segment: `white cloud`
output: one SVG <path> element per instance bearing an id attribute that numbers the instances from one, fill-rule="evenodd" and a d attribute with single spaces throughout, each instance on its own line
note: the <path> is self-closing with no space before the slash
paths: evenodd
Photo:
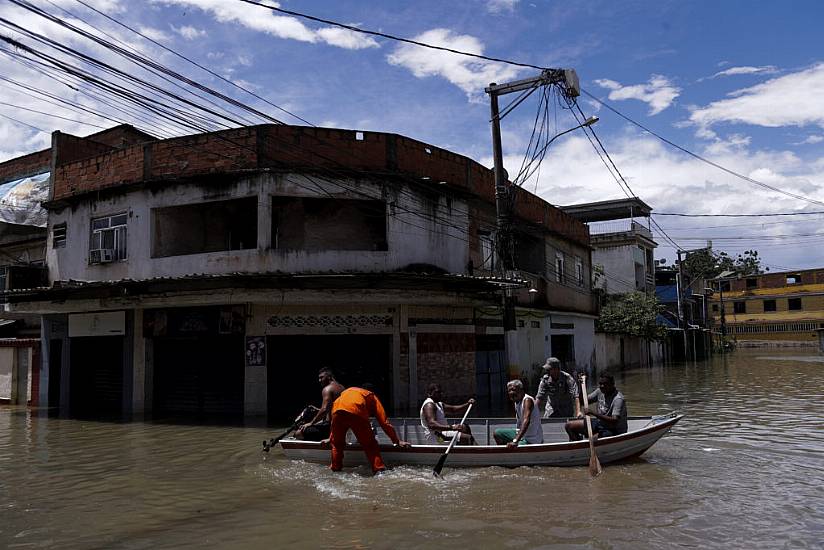
<path id="1" fill-rule="evenodd" d="M 222 0 L 152 0 L 152 2 L 170 5 L 180 5 L 200 9 L 209 13 L 219 22 L 238 24 L 255 31 L 262 32 L 281 38 L 313 43 L 323 42 L 338 47 L 349 49 L 359 49 L 379 47 L 378 43 L 371 37 L 343 29 L 330 27 L 313 30 L 306 26 L 295 17 L 278 15 L 271 10 L 235 1 L 229 2 Z M 273 6 L 279 6 L 273 2 L 268 2 Z"/>
<path id="2" fill-rule="evenodd" d="M 452 53 L 424 48 L 410 44 L 401 44 L 387 57 L 388 63 L 407 68 L 418 78 L 437 76 L 444 78 L 465 92 L 470 101 L 481 101 L 484 95 L 484 88 L 492 82 L 502 82 L 513 79 L 519 74 L 519 69 L 510 65 L 482 60 Z M 458 35 L 447 29 L 440 28 L 427 31 L 415 37 L 414 40 L 476 54 L 483 54 L 484 47 L 480 40 L 470 35 Z"/>
<path id="3" fill-rule="evenodd" d="M 793 145 L 816 144 L 824 141 L 824 136 L 814 134 L 807 137 L 803 140 L 798 142 L 793 143 Z"/>
<path id="4" fill-rule="evenodd" d="M 633 192 L 654 208 L 653 212 L 677 212 L 709 214 L 737 214 L 821 210 L 820 206 L 808 203 L 756 186 L 672 149 L 654 138 L 632 132 L 605 143 L 613 160 L 627 179 Z M 537 186 L 538 194 L 551 203 L 563 205 L 621 198 L 625 196 L 584 137 L 573 135 L 558 142 L 546 157 Z M 767 184 L 824 202 L 824 156 L 817 164 L 788 151 L 766 151 L 753 149 L 746 136 L 737 135 L 724 144 L 715 143 L 699 152 L 722 165 Z M 764 229 L 757 225 L 743 229 L 691 229 L 708 222 L 686 218 L 660 217 L 658 221 L 676 241 L 686 248 L 701 246 L 703 240 L 716 238 L 716 248 L 732 251 L 756 247 L 767 262 L 789 266 L 813 265 L 821 259 L 809 256 L 809 248 L 799 245 L 779 247 L 776 241 L 718 241 L 717 237 L 788 233 L 786 226 L 777 225 Z M 505 157 L 505 166 L 511 174 L 516 172 L 523 158 L 515 154 Z M 792 227 L 799 233 L 821 233 L 822 219 L 811 221 L 810 230 Z M 656 238 L 660 246 L 655 257 L 667 256 L 672 260 L 672 253 L 663 238 Z M 719 219 L 709 226 L 756 221 Z M 537 189 L 532 179 L 524 187 L 531 192 Z M 484 164 L 491 164 L 491 158 L 483 158 Z"/>
<path id="5" fill-rule="evenodd" d="M 148 37 L 155 41 L 159 42 L 170 41 L 171 38 L 169 34 L 161 30 L 155 28 L 142 26 L 138 30 L 143 34 Z"/>
<path id="6" fill-rule="evenodd" d="M 774 66 L 769 65 L 760 67 L 746 66 L 732 67 L 728 69 L 715 73 L 712 78 L 740 75 L 761 74 L 772 74 L 776 73 L 778 69 Z"/>
<path id="7" fill-rule="evenodd" d="M 660 75 L 652 75 L 648 83 L 629 86 L 625 86 L 615 81 L 607 79 L 595 80 L 595 83 L 604 88 L 611 90 L 608 96 L 609 99 L 615 101 L 633 99 L 645 102 L 650 106 L 650 115 L 656 115 L 671 105 L 674 100 L 680 95 L 681 90 L 672 84 L 668 78 Z"/>
<path id="8" fill-rule="evenodd" d="M 496 14 L 506 12 L 512 12 L 520 0 L 487 0 L 486 4 L 486 8 L 488 12 Z"/>
<path id="9" fill-rule="evenodd" d="M 176 27 L 172 26 L 172 30 L 187 40 L 193 40 L 202 37 L 206 35 L 206 31 L 197 28 L 192 26 L 186 25 L 180 27 Z"/>
<path id="10" fill-rule="evenodd" d="M 721 122 L 734 122 L 769 127 L 816 125 L 824 127 L 824 104 L 820 99 L 824 93 L 824 62 L 802 71 L 785 75 L 748 88 L 741 89 L 729 94 L 730 98 L 713 102 L 706 106 L 694 109 L 690 116 L 690 121 L 702 128 Z"/>

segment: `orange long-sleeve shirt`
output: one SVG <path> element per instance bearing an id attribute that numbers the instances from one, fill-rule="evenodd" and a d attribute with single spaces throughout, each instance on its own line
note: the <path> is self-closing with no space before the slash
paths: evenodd
<path id="1" fill-rule="evenodd" d="M 343 391 L 335 401 L 332 408 L 332 414 L 341 410 L 368 420 L 372 416 L 374 416 L 383 430 L 395 445 L 400 441 L 394 428 L 389 422 L 381 402 L 373 392 L 360 388 L 352 387 Z"/>

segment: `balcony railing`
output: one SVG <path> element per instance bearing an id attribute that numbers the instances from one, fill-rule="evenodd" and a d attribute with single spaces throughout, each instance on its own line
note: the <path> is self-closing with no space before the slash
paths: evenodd
<path id="1" fill-rule="evenodd" d="M 633 220 L 628 219 L 624 220 L 619 220 L 604 222 L 594 222 L 589 224 L 590 235 L 600 235 L 614 233 L 636 233 L 649 239 L 653 239 L 651 231 L 641 224 Z"/>

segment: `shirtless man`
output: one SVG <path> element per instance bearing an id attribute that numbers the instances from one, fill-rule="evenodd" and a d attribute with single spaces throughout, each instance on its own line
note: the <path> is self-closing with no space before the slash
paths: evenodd
<path id="1" fill-rule="evenodd" d="M 298 439 L 302 439 L 310 441 L 319 441 L 328 438 L 330 434 L 331 412 L 334 401 L 338 398 L 345 388 L 341 384 L 336 381 L 332 371 L 328 368 L 321 368 L 318 374 L 318 381 L 322 387 L 322 403 L 320 408 L 314 417 L 309 422 L 302 424 L 294 436 Z"/>

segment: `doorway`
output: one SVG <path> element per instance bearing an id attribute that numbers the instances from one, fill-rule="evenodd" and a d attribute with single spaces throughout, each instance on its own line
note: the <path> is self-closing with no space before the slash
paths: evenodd
<path id="1" fill-rule="evenodd" d="M 268 417 L 271 424 L 290 422 L 308 404 L 321 405 L 320 388 L 317 381 L 318 370 L 323 367 L 331 367 L 337 380 L 346 387 L 359 385 L 368 382 L 375 386 L 375 391 L 388 413 L 392 414 L 392 338 L 388 335 L 290 335 L 288 336 L 267 336 L 268 365 L 267 369 Z"/>

